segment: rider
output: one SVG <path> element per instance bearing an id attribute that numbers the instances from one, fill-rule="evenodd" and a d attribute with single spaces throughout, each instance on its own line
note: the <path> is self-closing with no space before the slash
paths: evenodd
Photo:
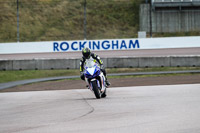
<path id="1" fill-rule="evenodd" d="M 105 81 L 107 86 L 111 85 L 110 84 L 107 79 L 106 72 L 106 71 L 103 65 L 103 62 L 101 61 L 99 56 L 91 52 L 89 48 L 83 48 L 82 50 L 82 54 L 83 56 L 81 61 L 80 59 L 80 72 L 81 76 L 80 76 L 82 80 L 85 80 L 85 77 L 83 71 L 84 71 L 84 67 L 86 60 L 91 60 L 98 63 L 100 66 L 100 68 L 104 75 L 106 79 Z"/>

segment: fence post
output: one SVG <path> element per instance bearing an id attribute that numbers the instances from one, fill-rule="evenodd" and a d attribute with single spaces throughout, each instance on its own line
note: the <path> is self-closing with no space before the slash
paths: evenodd
<path id="1" fill-rule="evenodd" d="M 19 42 L 20 41 L 19 36 L 19 1 L 17 0 L 17 42 Z"/>
<path id="2" fill-rule="evenodd" d="M 154 1 L 150 0 L 150 36 L 152 39 L 152 6 L 153 2 Z"/>
<path id="3" fill-rule="evenodd" d="M 84 2 L 84 38 L 86 41 L 87 37 L 87 26 L 86 28 L 87 24 L 87 22 L 86 18 L 87 20 L 86 15 L 86 8 L 87 4 L 86 0 Z"/>

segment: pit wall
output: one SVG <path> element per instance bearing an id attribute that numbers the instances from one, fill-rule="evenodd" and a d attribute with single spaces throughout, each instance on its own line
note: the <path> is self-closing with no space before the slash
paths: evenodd
<path id="1" fill-rule="evenodd" d="M 200 67 L 200 56 L 172 56 L 168 57 L 140 57 L 120 58 L 106 58 L 102 59 L 106 68 L 134 68 L 155 67 Z M 31 60 L 0 60 L 0 70 L 44 70 L 63 69 L 79 69 L 80 60 L 78 59 L 35 59 Z"/>

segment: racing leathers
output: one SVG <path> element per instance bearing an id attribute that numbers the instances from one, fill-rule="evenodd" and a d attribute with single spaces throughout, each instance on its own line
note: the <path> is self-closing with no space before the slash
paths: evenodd
<path id="1" fill-rule="evenodd" d="M 93 53 L 91 53 L 91 55 L 89 59 L 84 58 L 86 57 L 82 57 L 81 61 L 80 59 L 80 74 L 81 74 L 80 78 L 83 80 L 85 80 L 85 77 L 83 71 L 84 71 L 84 67 L 86 63 L 86 61 L 92 61 L 99 64 L 100 68 L 104 75 L 106 79 L 106 83 L 108 87 L 110 84 L 107 79 L 106 72 L 106 71 L 103 65 L 103 61 L 101 60 L 99 56 Z"/>

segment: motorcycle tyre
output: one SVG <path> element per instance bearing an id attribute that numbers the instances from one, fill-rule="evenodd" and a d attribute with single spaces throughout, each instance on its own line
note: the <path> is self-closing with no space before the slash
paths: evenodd
<path id="1" fill-rule="evenodd" d="M 105 98 L 107 96 L 106 93 L 106 89 L 103 94 L 102 93 L 101 98 Z"/>
<path id="2" fill-rule="evenodd" d="M 101 98 L 101 94 L 96 82 L 97 81 L 93 81 L 92 84 L 94 93 L 96 98 L 99 99 Z"/>

